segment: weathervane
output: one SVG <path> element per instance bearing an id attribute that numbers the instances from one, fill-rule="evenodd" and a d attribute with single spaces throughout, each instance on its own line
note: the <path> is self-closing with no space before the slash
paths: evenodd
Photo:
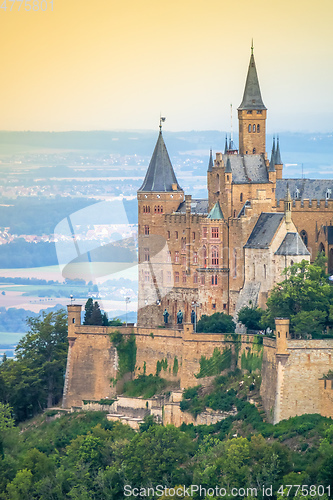
<path id="1" fill-rule="evenodd" d="M 162 117 L 160 114 L 160 123 L 159 127 L 161 132 L 162 128 L 162 122 L 165 122 L 166 118 L 167 117 Z"/>
<path id="2" fill-rule="evenodd" d="M 254 46 L 253 43 L 253 39 L 252 37 L 251 50 L 251 55 L 253 55 Z"/>

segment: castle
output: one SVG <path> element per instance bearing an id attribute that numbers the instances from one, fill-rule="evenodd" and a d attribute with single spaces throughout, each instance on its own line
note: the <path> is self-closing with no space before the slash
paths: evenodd
<path id="1" fill-rule="evenodd" d="M 224 153 L 218 152 L 214 161 L 211 150 L 207 173 L 208 199 L 194 199 L 183 191 L 176 178 L 162 134 L 161 124 L 157 142 L 144 181 L 137 194 L 139 225 L 139 288 L 138 325 L 153 326 L 163 323 L 163 311 L 167 308 L 170 323 L 175 325 L 177 312 L 182 310 L 185 322 L 189 320 L 194 305 L 198 317 L 220 311 L 235 315 L 241 307 L 250 303 L 264 307 L 270 289 L 281 279 L 281 273 L 284 268 L 303 259 L 314 260 L 319 250 L 327 253 L 329 270 L 333 272 L 333 227 L 328 224 L 333 214 L 333 180 L 284 179 L 279 139 L 274 143 L 269 161 L 266 151 L 266 129 L 267 109 L 263 102 L 252 48 L 243 98 L 238 110 L 239 136 L 239 151 L 235 147 L 232 140 L 225 142 Z"/>
<path id="2" fill-rule="evenodd" d="M 138 192 L 139 220 L 139 299 L 137 326 L 115 327 L 87 326 L 81 325 L 81 305 L 68 305 L 68 337 L 69 345 L 63 402 L 64 408 L 77 407 L 114 397 L 122 388 L 111 382 L 119 379 L 119 357 L 117 349 L 110 339 L 110 334 L 117 329 L 127 338 L 131 334 L 135 337 L 136 351 L 134 374 L 155 374 L 158 366 L 164 365 L 162 377 L 179 385 L 180 390 L 197 384 L 201 357 L 211 358 L 215 349 L 230 349 L 239 360 L 250 353 L 258 354 L 256 336 L 242 333 L 238 335 L 197 333 L 191 321 L 191 314 L 194 308 L 198 317 L 220 311 L 235 315 L 245 304 L 264 306 L 269 292 L 281 278 L 282 270 L 293 263 L 314 260 L 319 250 L 327 255 L 329 272 L 333 270 L 333 230 L 330 222 L 333 211 L 333 180 L 284 179 L 279 140 L 274 144 L 268 161 L 265 136 L 267 111 L 262 98 L 252 49 L 243 98 L 238 110 L 239 128 L 239 151 L 231 142 L 225 144 L 224 153 L 217 152 L 214 162 L 211 151 L 207 173 L 208 199 L 199 200 L 185 194 L 178 183 L 164 142 L 161 128 L 145 179 Z M 305 413 L 317 413 L 333 417 L 333 384 L 323 376 L 332 370 L 333 339 L 313 340 L 290 339 L 289 320 L 276 319 L 276 338 L 263 338 L 261 398 L 268 418 L 274 423 L 288 417 Z M 179 395 L 175 394 L 168 403 L 155 410 L 166 419 L 162 422 L 178 425 L 187 418 L 179 409 Z M 154 406 L 152 401 L 129 401 L 123 398 L 112 411 L 119 412 L 122 406 L 131 407 L 134 415 Z M 183 314 L 182 325 L 176 325 L 179 309 Z M 169 315 L 167 324 L 163 324 L 165 309 Z M 122 419 L 121 414 L 115 413 L 109 419 Z M 212 423 L 212 417 L 208 416 L 202 423 Z"/>

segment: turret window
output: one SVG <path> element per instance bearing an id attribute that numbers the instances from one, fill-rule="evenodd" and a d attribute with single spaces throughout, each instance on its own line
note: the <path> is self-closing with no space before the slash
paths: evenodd
<path id="1" fill-rule="evenodd" d="M 260 126 L 258 123 L 257 128 L 257 133 L 261 132 L 260 131 Z"/>
<path id="2" fill-rule="evenodd" d="M 149 227 L 150 226 L 146 225 L 144 227 L 144 233 L 145 235 L 149 235 Z"/>
<path id="3" fill-rule="evenodd" d="M 248 131 L 250 134 L 252 129 L 251 125 L 251 123 L 248 127 Z"/>
<path id="4" fill-rule="evenodd" d="M 256 148 L 253 148 L 253 154 L 256 154 Z"/>
<path id="5" fill-rule="evenodd" d="M 253 132 L 256 132 L 256 126 L 257 125 L 253 124 Z"/>
<path id="6" fill-rule="evenodd" d="M 243 193 L 240 193 L 240 202 L 244 201 L 243 200 Z"/>
<path id="7" fill-rule="evenodd" d="M 248 110 L 247 113 L 248 114 L 252 114 L 252 110 Z"/>

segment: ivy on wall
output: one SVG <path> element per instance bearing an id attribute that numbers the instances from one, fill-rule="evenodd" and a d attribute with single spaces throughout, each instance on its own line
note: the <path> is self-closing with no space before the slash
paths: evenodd
<path id="1" fill-rule="evenodd" d="M 177 357 L 175 357 L 174 360 L 173 368 L 172 372 L 173 370 L 173 374 L 175 377 L 178 373 L 179 366 Z"/>
<path id="2" fill-rule="evenodd" d="M 128 337 L 124 336 L 118 331 L 117 331 L 110 335 L 110 339 L 114 347 L 116 348 L 118 356 L 118 365 L 117 376 L 116 380 L 120 380 L 125 374 L 130 372 L 134 372 L 136 363 L 136 354 L 137 350 L 135 337 L 133 334 Z"/>
<path id="3" fill-rule="evenodd" d="M 213 352 L 212 356 L 209 358 L 204 357 L 206 356 L 201 356 L 200 363 L 200 370 L 198 374 L 194 374 L 196 378 L 201 378 L 203 377 L 216 375 L 220 374 L 223 370 L 231 368 L 232 355 L 232 351 L 230 347 L 225 347 L 222 352 L 216 347 Z"/>

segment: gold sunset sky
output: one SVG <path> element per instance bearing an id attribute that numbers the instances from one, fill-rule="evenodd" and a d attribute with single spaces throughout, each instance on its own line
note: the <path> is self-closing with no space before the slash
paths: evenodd
<path id="1" fill-rule="evenodd" d="M 286 130 L 331 131 L 333 111 L 333 0 L 167 0 L 53 0 L 53 13 L 48 5 L 47 12 L 24 11 L 24 3 L 18 13 L 18 4 L 13 5 L 7 0 L 7 11 L 0 9 L 0 70 L 0 130 L 55 130 L 132 129 L 157 129 L 160 111 L 167 116 L 166 130 L 229 129 L 229 107 L 232 102 L 236 121 L 236 109 L 241 101 L 250 54 L 251 39 L 254 38 L 254 50 L 264 103 L 268 109 L 268 131 L 273 132 Z"/>

